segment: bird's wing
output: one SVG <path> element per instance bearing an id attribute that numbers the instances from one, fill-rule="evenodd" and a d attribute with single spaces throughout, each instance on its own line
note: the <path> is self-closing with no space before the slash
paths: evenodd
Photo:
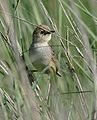
<path id="1" fill-rule="evenodd" d="M 61 75 L 59 71 L 58 60 L 57 60 L 53 50 L 51 46 L 50 45 L 52 52 L 52 57 L 50 63 L 50 67 L 55 71 L 57 75 L 61 77 Z"/>

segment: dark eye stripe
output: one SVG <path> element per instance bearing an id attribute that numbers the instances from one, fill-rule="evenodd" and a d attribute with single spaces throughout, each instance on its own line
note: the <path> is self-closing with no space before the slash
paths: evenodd
<path id="1" fill-rule="evenodd" d="M 46 34 L 52 34 L 50 32 L 46 32 Z"/>
<path id="2" fill-rule="evenodd" d="M 51 34 L 51 32 L 43 31 L 41 31 L 41 34 L 47 35 L 45 34 Z"/>

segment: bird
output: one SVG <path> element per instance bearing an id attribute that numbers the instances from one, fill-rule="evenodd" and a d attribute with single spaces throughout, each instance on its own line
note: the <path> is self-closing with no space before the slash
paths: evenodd
<path id="1" fill-rule="evenodd" d="M 55 56 L 54 52 L 49 44 L 49 42 L 51 39 L 52 34 L 56 32 L 55 31 L 50 29 L 47 25 L 40 24 L 42 25 L 38 25 L 34 30 L 32 36 L 32 42 L 29 48 L 29 55 L 31 63 L 38 71 L 44 71 L 45 74 L 51 74 L 49 73 L 53 72 L 59 76 L 61 77 L 61 75 L 59 71 L 59 68 L 58 61 Z"/>

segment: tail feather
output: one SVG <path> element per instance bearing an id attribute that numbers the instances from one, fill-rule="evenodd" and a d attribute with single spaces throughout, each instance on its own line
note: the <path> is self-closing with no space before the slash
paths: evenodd
<path id="1" fill-rule="evenodd" d="M 62 77 L 61 73 L 58 71 L 55 73 L 60 77 Z"/>

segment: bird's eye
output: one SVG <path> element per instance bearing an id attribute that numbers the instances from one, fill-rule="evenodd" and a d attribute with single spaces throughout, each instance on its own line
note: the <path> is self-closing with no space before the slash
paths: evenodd
<path id="1" fill-rule="evenodd" d="M 44 34 L 44 31 L 41 31 L 41 34 Z"/>

